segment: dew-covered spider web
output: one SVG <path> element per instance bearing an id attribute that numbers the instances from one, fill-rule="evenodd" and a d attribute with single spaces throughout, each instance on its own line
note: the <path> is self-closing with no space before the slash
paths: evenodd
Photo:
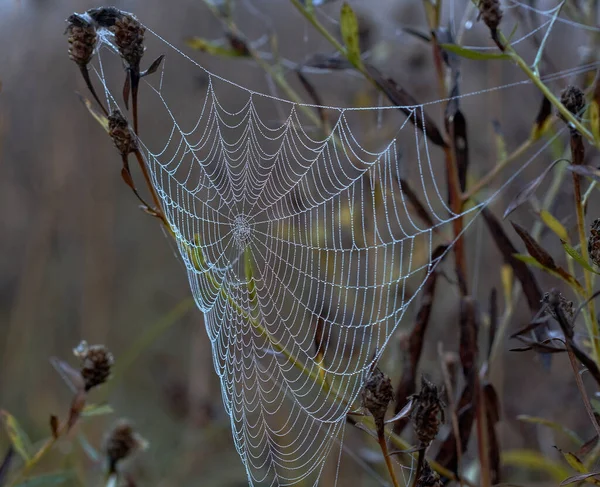
<path id="1" fill-rule="evenodd" d="M 230 417 L 234 442 L 243 462 L 251 485 L 316 485 L 333 447 L 342 442 L 348 412 L 359 407 L 362 387 L 432 269 L 450 252 L 456 241 L 452 222 L 462 217 L 466 229 L 506 184 L 540 155 L 551 141 L 544 142 L 520 167 L 480 201 L 467 206 L 460 215 L 449 208 L 443 151 L 430 141 L 424 113 L 436 109 L 443 99 L 405 107 L 377 106 L 365 108 L 325 106 L 302 103 L 247 88 L 209 70 L 148 28 L 148 51 L 167 54 L 161 70 L 142 82 L 140 145 L 184 263 L 198 308 L 203 312 L 226 411 Z M 122 106 L 115 51 L 106 32 L 94 68 L 110 106 Z M 551 24 L 555 10 L 538 11 L 540 24 L 516 38 L 515 45 Z M 524 79 L 463 94 L 462 99 L 531 83 Z M 546 80 L 563 79 L 591 69 L 588 65 L 544 75 Z M 415 465 L 398 465 L 408 484 Z M 196 94 L 183 100 L 179 93 L 192 87 Z M 425 218 L 416 201 L 420 202 L 430 218 Z M 510 1 L 512 9 L 528 6 Z"/>

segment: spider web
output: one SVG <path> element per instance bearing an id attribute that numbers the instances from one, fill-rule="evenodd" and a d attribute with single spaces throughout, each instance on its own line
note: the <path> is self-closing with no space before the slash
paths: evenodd
<path id="1" fill-rule="evenodd" d="M 397 107 L 347 108 L 297 103 L 245 88 L 207 70 L 148 28 L 147 35 L 169 52 L 162 71 L 144 85 L 149 111 L 166 136 L 159 140 L 140 139 L 144 155 L 173 233 L 198 307 L 204 314 L 206 330 L 212 344 L 214 366 L 221 383 L 223 403 L 230 418 L 235 446 L 246 468 L 250 485 L 316 485 L 333 446 L 342 439 L 348 412 L 359 406 L 361 388 L 427 277 L 456 241 L 450 232 L 454 218 L 466 218 L 467 228 L 479 211 L 494 198 L 498 192 L 459 215 L 452 212 L 444 200 L 440 150 L 429 143 L 426 126 L 409 120 L 424 120 L 425 104 L 403 107 L 409 116 L 401 116 Z M 177 88 L 185 71 L 203 75 L 203 92 L 193 100 L 178 101 Z M 384 112 L 395 120 L 393 133 L 384 133 L 374 145 L 367 142 L 367 126 Z M 118 106 L 103 59 L 100 55 L 97 71 L 109 104 Z M 433 220 L 425 223 L 403 185 L 409 180 Z M 310 130 L 316 109 L 328 112 L 325 130 Z M 550 140 L 521 167 L 521 171 L 549 145 Z M 554 75 L 563 78 L 585 69 L 579 68 Z M 401 469 L 409 483 L 412 466 Z M 107 32 L 102 43 L 114 51 Z M 549 26 L 550 18 L 536 29 Z M 281 116 L 272 120 L 274 108 Z M 446 250 L 435 253 L 441 243 Z M 527 79 L 510 85 L 528 84 Z"/>

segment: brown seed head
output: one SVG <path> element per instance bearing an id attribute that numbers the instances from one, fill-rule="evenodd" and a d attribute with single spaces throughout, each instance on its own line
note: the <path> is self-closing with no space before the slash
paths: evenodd
<path id="1" fill-rule="evenodd" d="M 362 393 L 362 402 L 364 407 L 370 412 L 374 419 L 378 430 L 383 429 L 385 415 L 389 404 L 393 398 L 393 390 L 390 378 L 377 367 L 376 367 L 366 383 Z"/>
<path id="2" fill-rule="evenodd" d="M 137 141 L 127 121 L 118 109 L 114 109 L 108 117 L 109 127 L 109 135 L 112 139 L 117 149 L 122 156 L 126 156 L 138 149 Z"/>
<path id="3" fill-rule="evenodd" d="M 441 399 L 437 386 L 422 376 L 420 393 L 412 396 L 414 404 L 411 416 L 413 427 L 422 447 L 428 446 L 436 437 L 441 425 L 445 420 L 444 409 L 444 405 Z"/>
<path id="4" fill-rule="evenodd" d="M 78 14 L 72 14 L 67 20 L 68 24 L 65 33 L 69 34 L 68 43 L 69 41 L 69 57 L 80 66 L 87 66 L 91 60 L 93 56 L 97 41 L 97 34 L 95 26 L 85 18 Z"/>
<path id="5" fill-rule="evenodd" d="M 116 19 L 114 25 L 109 28 L 115 37 L 115 42 L 123 59 L 130 67 L 139 69 L 139 65 L 145 49 L 144 44 L 144 39 L 145 29 L 133 15 L 123 12 L 121 18 Z"/>
<path id="6" fill-rule="evenodd" d="M 503 13 L 501 9 L 499 0 L 481 0 L 479 4 L 480 13 L 479 14 L 479 18 L 481 18 L 490 30 L 493 36 L 495 36 L 497 29 L 501 22 Z"/>
<path id="7" fill-rule="evenodd" d="M 85 388 L 85 392 L 93 388 L 106 382 L 109 377 L 111 372 L 111 368 L 114 363 L 114 359 L 111 353 L 102 345 L 96 345 L 88 346 L 87 342 L 82 341 L 76 349 L 74 349 L 74 353 L 81 361 L 81 374 L 84 380 Z"/>
<path id="8" fill-rule="evenodd" d="M 574 316 L 574 303 L 568 300 L 560 293 L 558 293 L 558 305 L 563 312 L 567 319 L 572 320 Z M 559 319 L 552 304 L 552 295 L 548 292 L 546 292 L 543 297 L 542 302 L 547 305 L 545 311 L 556 320 Z"/>
<path id="9" fill-rule="evenodd" d="M 581 89 L 573 85 L 569 85 L 562 91 L 561 96 L 561 103 L 574 115 L 580 120 L 582 113 L 585 106 L 585 98 L 584 94 Z"/>
<path id="10" fill-rule="evenodd" d="M 146 448 L 147 443 L 133 428 L 130 423 L 125 420 L 119 420 L 109 433 L 106 439 L 104 448 L 109 467 L 111 473 L 116 472 L 117 464 L 128 457 L 137 450 Z"/>
<path id="11" fill-rule="evenodd" d="M 442 487 L 443 485 L 438 474 L 432 470 L 428 462 L 425 460 L 422 466 L 422 468 L 416 483 L 416 487 Z"/>
<path id="12" fill-rule="evenodd" d="M 91 9 L 86 12 L 99 26 L 105 28 L 109 28 L 113 26 L 118 19 L 122 18 L 125 13 L 115 7 L 101 7 L 97 8 Z"/>
<path id="13" fill-rule="evenodd" d="M 591 260 L 596 266 L 600 266 L 600 219 L 596 219 L 592 224 L 590 231 L 590 236 L 588 240 L 588 252 Z"/>

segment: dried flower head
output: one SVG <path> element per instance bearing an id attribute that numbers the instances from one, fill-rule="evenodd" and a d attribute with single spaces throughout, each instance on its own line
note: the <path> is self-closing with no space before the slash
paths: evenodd
<path id="1" fill-rule="evenodd" d="M 122 11 L 121 17 L 116 19 L 113 25 L 108 29 L 115 35 L 115 42 L 123 59 L 130 67 L 139 69 L 140 62 L 144 53 L 144 39 L 145 29 L 133 15 Z"/>
<path id="2" fill-rule="evenodd" d="M 114 109 L 108 117 L 108 121 L 109 135 L 112 139 L 117 149 L 122 156 L 126 156 L 138 149 L 137 141 L 127 121 L 118 109 Z"/>
<path id="3" fill-rule="evenodd" d="M 101 7 L 97 8 L 91 9 L 86 12 L 100 27 L 107 28 L 113 27 L 117 20 L 123 17 L 124 12 L 120 10 L 115 7 Z"/>
<path id="4" fill-rule="evenodd" d="M 68 43 L 69 41 L 69 57 L 80 66 L 87 66 L 92 59 L 97 42 L 97 34 L 95 26 L 84 17 L 78 14 L 73 14 L 66 20 L 68 24 L 65 33 L 69 34 Z"/>
<path id="5" fill-rule="evenodd" d="M 439 476 L 436 472 L 432 470 L 428 462 L 425 460 L 416 483 L 416 487 L 442 487 L 443 485 Z"/>
<path id="6" fill-rule="evenodd" d="M 414 405 L 411 416 L 413 427 L 422 447 L 426 447 L 434 440 L 438 433 L 440 426 L 445 422 L 444 405 L 441 399 L 437 386 L 422 376 L 420 393 L 412 395 Z"/>
<path id="7" fill-rule="evenodd" d="M 499 0 L 481 0 L 479 4 L 479 8 L 480 12 L 478 18 L 482 19 L 491 32 L 493 37 L 495 38 L 498 26 L 499 26 L 502 19 L 503 14 L 501 9 Z"/>
<path id="8" fill-rule="evenodd" d="M 367 381 L 362 393 L 362 405 L 370 412 L 374 419 L 378 430 L 383 429 L 385 416 L 388 407 L 393 398 L 393 390 L 390 378 L 377 367 L 376 367 Z"/>
<path id="9" fill-rule="evenodd" d="M 562 91 L 561 96 L 561 102 L 565 107 L 565 108 L 579 119 L 580 119 L 585 106 L 585 98 L 584 94 L 581 89 L 573 85 L 569 85 Z"/>
<path id="10" fill-rule="evenodd" d="M 558 305 L 563 312 L 566 317 L 571 321 L 574 316 L 574 303 L 568 300 L 560 293 L 558 293 Z M 551 293 L 547 292 L 543 295 L 542 303 L 546 304 L 545 311 L 556 320 L 559 319 L 552 304 L 552 297 Z"/>
<path id="11" fill-rule="evenodd" d="M 588 252 L 591 260 L 596 266 L 600 266 L 600 219 L 595 219 L 590 229 L 590 236 L 588 240 Z"/>
<path id="12" fill-rule="evenodd" d="M 136 433 L 131 424 L 125 420 L 119 420 L 109 433 L 105 441 L 104 449 L 106 457 L 108 461 L 109 471 L 112 473 L 116 471 L 118 463 L 125 459 L 138 450 L 147 448 L 148 442 L 137 433 Z"/>
<path id="13" fill-rule="evenodd" d="M 114 364 L 114 360 L 113 356 L 104 345 L 95 345 L 89 346 L 86 341 L 82 341 L 73 352 L 82 362 L 80 371 L 84 381 L 85 392 L 93 388 L 106 382 L 109 377 L 111 372 L 111 368 Z"/>

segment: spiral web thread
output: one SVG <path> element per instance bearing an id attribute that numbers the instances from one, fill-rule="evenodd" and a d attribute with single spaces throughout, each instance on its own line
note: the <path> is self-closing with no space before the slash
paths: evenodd
<path id="1" fill-rule="evenodd" d="M 457 216 L 444 202 L 443 183 L 436 176 L 425 126 L 414 126 L 406 116 L 396 132 L 379 150 L 364 149 L 348 118 L 360 111 L 397 110 L 397 107 L 351 108 L 327 107 L 296 103 L 252 91 L 211 73 L 148 28 L 147 34 L 208 77 L 205 92 L 188 108 L 198 114 L 190 130 L 183 129 L 163 89 L 168 70 L 164 67 L 158 81 L 147 81 L 148 91 L 164 112 L 170 131 L 161 150 L 151 150 L 142 137 L 140 141 L 152 179 L 174 233 L 198 308 L 204 313 L 206 329 L 212 344 L 214 365 L 221 382 L 223 403 L 231 420 L 234 443 L 246 468 L 250 485 L 316 485 L 334 443 L 342 441 L 347 413 L 360 405 L 360 392 L 373 367 L 430 272 L 453 244 L 450 226 L 455 218 L 466 217 L 468 227 L 478 212 L 500 192 Z M 434 222 L 430 225 L 422 222 L 401 185 L 408 164 L 415 167 L 413 182 Z M 328 109 L 331 129 L 321 138 L 306 131 L 305 109 Z M 245 94 L 246 102 L 234 110 L 228 110 L 224 98 L 218 96 L 217 84 Z M 105 76 L 102 56 L 98 56 L 97 74 L 110 105 L 118 105 Z M 404 160 L 399 147 L 400 137 L 415 150 L 411 161 Z M 282 123 L 269 120 L 274 105 L 285 115 Z M 550 144 L 549 140 L 502 187 L 513 179 Z M 590 67 L 583 67 L 555 74 L 554 78 L 571 76 Z M 405 107 L 412 114 L 424 115 L 425 105 Z M 444 253 L 434 256 L 435 248 L 442 242 L 448 245 Z M 401 470 L 410 483 L 411 465 Z M 108 32 L 102 42 L 114 51 Z M 530 83 L 526 80 L 486 91 Z"/>

